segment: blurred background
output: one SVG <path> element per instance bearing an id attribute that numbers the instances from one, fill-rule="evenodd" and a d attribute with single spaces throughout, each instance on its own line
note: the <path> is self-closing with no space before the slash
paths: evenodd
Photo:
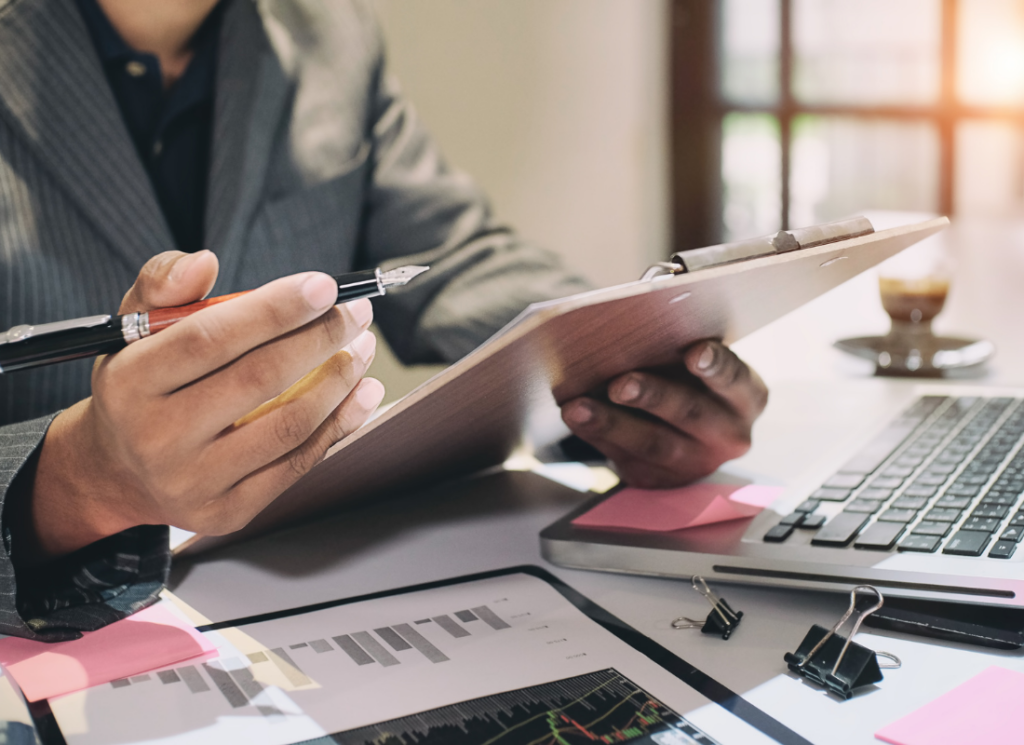
<path id="1" fill-rule="evenodd" d="M 601 286 L 635 278 L 650 263 L 680 250 L 879 209 L 945 214 L 959 221 L 1008 222 L 1024 214 L 1024 0 L 429 0 L 376 0 L 389 51 L 389 65 L 453 164 L 471 173 L 491 195 L 497 215 L 530 239 L 564 255 L 566 263 Z M 384 355 L 373 372 L 384 377 L 393 400 L 434 371 L 403 371 Z"/>

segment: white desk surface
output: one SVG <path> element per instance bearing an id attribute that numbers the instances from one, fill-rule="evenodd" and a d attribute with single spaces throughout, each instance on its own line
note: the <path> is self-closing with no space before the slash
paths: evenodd
<path id="1" fill-rule="evenodd" d="M 872 743 L 874 732 L 994 663 L 1024 671 L 1024 655 L 983 651 L 893 634 L 869 644 L 898 654 L 905 661 L 902 670 L 887 672 L 883 684 L 843 704 L 786 675 L 783 654 L 794 649 L 813 622 L 830 626 L 846 608 L 846 596 L 720 585 L 731 605 L 746 612 L 741 627 L 729 641 L 668 627 L 671 619 L 683 615 L 705 617 L 708 605 L 683 582 L 560 569 L 541 560 L 537 533 L 584 497 L 569 494 L 555 504 L 525 493 L 498 499 L 444 493 L 427 500 L 382 502 L 175 566 L 171 589 L 207 617 L 216 621 L 518 564 L 536 564 L 545 567 L 613 613 L 733 689 L 815 743 Z M 878 303 L 876 277 L 866 274 L 737 344 L 736 349 L 761 372 L 773 390 L 768 409 L 756 426 L 752 452 L 730 467 L 774 483 L 788 483 L 822 456 L 843 433 L 891 415 L 891 397 L 911 382 L 870 378 L 871 366 L 846 358 L 829 347 L 836 338 L 884 332 L 888 322 Z M 960 261 L 960 274 L 938 327 L 939 332 L 988 337 L 1000 348 L 987 376 L 972 383 L 1024 384 L 1024 344 L 1014 320 L 1024 318 L 1024 294 L 1017 291 L 1024 276 L 1024 228 L 1017 225 L 955 226 L 948 239 Z"/>

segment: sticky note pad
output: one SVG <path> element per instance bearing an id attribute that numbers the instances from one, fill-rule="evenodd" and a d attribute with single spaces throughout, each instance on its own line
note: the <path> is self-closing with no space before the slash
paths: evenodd
<path id="1" fill-rule="evenodd" d="M 630 488 L 623 489 L 572 521 L 573 525 L 585 527 L 619 528 L 663 532 L 672 531 L 754 516 L 777 499 L 782 492 L 782 488 L 757 485 L 745 485 L 701 483 L 675 489 L 653 490 Z"/>
<path id="2" fill-rule="evenodd" d="M 1019 709 L 1024 697 L 1024 674 L 1001 667 L 993 666 L 905 717 L 885 727 L 875 734 L 875 738 L 893 745 L 947 745 L 951 743 L 1007 743 L 1019 741 L 1020 735 Z"/>
<path id="3" fill-rule="evenodd" d="M 194 657 L 214 653 L 216 649 L 203 636 L 160 603 L 97 631 L 85 633 L 81 639 L 51 644 L 14 637 L 0 638 L 0 663 L 20 687 L 28 701 L 38 701 L 148 671 Z"/>

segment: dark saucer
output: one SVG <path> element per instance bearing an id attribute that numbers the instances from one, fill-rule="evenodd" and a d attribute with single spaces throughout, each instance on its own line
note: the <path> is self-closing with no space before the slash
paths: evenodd
<path id="1" fill-rule="evenodd" d="M 994 344 L 985 340 L 975 340 L 951 337 L 937 337 L 930 334 L 917 334 L 911 339 L 904 335 L 898 337 L 891 334 L 884 336 L 858 337 L 836 341 L 834 346 L 847 353 L 876 363 L 875 374 L 881 376 L 924 377 L 943 377 L 947 372 L 979 366 L 991 358 L 995 351 Z"/>

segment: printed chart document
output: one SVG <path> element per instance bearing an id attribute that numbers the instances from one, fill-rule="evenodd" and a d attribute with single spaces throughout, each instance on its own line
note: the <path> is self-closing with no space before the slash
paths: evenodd
<path id="1" fill-rule="evenodd" d="M 174 666 L 53 699 L 49 705 L 68 745 L 123 743 L 245 743 L 275 745 L 296 743 L 380 745 L 419 744 L 555 745 L 625 742 L 677 745 L 775 742 L 758 727 L 785 743 L 807 742 L 737 697 L 720 706 L 672 672 L 588 616 L 535 570 L 525 570 L 364 600 L 289 611 L 204 632 L 221 652 L 217 660 Z M 693 669 L 687 679 L 721 701 L 722 687 Z"/>

